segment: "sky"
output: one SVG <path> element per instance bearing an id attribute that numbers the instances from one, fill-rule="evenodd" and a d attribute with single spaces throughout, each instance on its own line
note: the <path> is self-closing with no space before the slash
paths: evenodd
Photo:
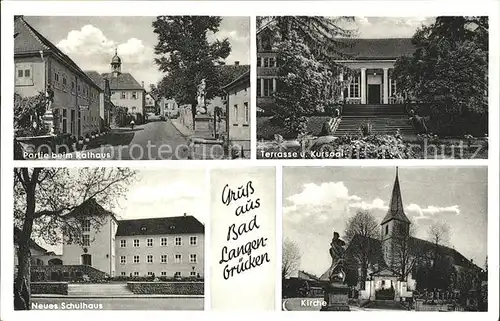
<path id="1" fill-rule="evenodd" d="M 208 207 L 209 209 L 208 197 L 206 196 L 205 169 L 170 169 L 166 168 L 158 169 L 143 169 L 139 168 L 137 176 L 138 180 L 128 187 L 128 191 L 123 197 L 117 201 L 118 205 L 113 208 L 113 213 L 115 213 L 118 220 L 163 217 L 181 216 L 185 214 L 195 216 L 201 223 L 205 224 L 209 218 Z M 50 246 L 39 241 L 39 244 L 48 250 L 53 251 L 57 254 L 62 254 L 62 245 L 54 246 Z M 106 204 L 100 204 L 105 208 L 107 208 Z"/>
<path id="2" fill-rule="evenodd" d="M 118 48 L 118 54 L 122 60 L 122 72 L 130 72 L 138 82 L 144 81 L 146 89 L 152 83 L 156 84 L 163 76 L 154 62 L 154 47 L 157 43 L 157 38 L 152 27 L 152 22 L 157 18 L 153 17 L 98 17 L 94 16 L 84 17 L 44 16 L 24 16 L 25 20 L 78 64 L 82 70 L 95 70 L 101 73 L 110 72 L 110 62 L 116 48 Z M 242 64 L 249 64 L 249 25 L 250 21 L 248 17 L 223 17 L 219 31 L 209 38 L 223 39 L 227 37 L 231 45 L 232 51 L 230 55 L 226 60 L 227 65 L 238 61 Z"/>
<path id="3" fill-rule="evenodd" d="M 283 237 L 298 243 L 301 253 L 300 269 L 318 276 L 325 272 L 331 263 L 328 251 L 333 231 L 337 231 L 343 237 L 347 220 L 359 210 L 369 210 L 380 223 L 387 212 L 395 177 L 395 167 L 283 167 Z M 476 264 L 483 268 L 487 253 L 487 171 L 485 167 L 399 167 L 399 177 L 406 216 L 414 222 L 417 230 L 416 237 L 428 240 L 428 227 L 435 222 L 447 222 L 451 231 L 451 236 L 448 246 L 453 247 L 469 259 L 473 259 Z"/>
<path id="4" fill-rule="evenodd" d="M 358 16 L 360 17 L 355 17 L 354 22 L 344 23 L 343 26 L 349 29 L 357 30 L 356 37 L 361 38 L 411 38 L 419 26 L 428 25 L 434 22 L 435 18 L 431 17 L 368 17 Z"/>

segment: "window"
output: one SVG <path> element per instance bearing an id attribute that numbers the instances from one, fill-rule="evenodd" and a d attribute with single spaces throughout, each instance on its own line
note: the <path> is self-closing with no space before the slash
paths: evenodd
<path id="1" fill-rule="evenodd" d="M 164 255 L 161 255 L 161 263 L 168 263 L 168 256 L 166 254 L 162 254 Z"/>
<path id="2" fill-rule="evenodd" d="M 166 237 L 162 237 L 161 240 L 161 246 L 167 246 L 168 244 L 168 239 Z"/>
<path id="3" fill-rule="evenodd" d="M 153 240 L 154 239 L 151 238 L 147 239 L 147 245 L 148 247 L 152 247 L 153 245 Z"/>
<path id="4" fill-rule="evenodd" d="M 161 276 L 167 276 L 167 272 L 165 271 L 161 271 Z"/>
<path id="5" fill-rule="evenodd" d="M 178 246 L 182 246 L 182 237 L 176 237 L 175 240 L 175 245 Z"/>
<path id="6" fill-rule="evenodd" d="M 120 263 L 122 264 L 126 264 L 126 256 L 120 256 Z"/>
<path id="7" fill-rule="evenodd" d="M 126 99 L 126 92 L 121 92 L 121 99 Z"/>
<path id="8" fill-rule="evenodd" d="M 238 121 L 239 115 L 238 106 L 239 105 L 235 104 L 233 110 L 233 123 L 235 123 Z"/>
<path id="9" fill-rule="evenodd" d="M 147 263 L 153 263 L 153 255 L 147 255 Z"/>
<path id="10" fill-rule="evenodd" d="M 20 64 L 16 64 L 16 71 L 17 69 L 15 80 L 15 84 L 18 85 L 23 86 L 34 85 L 32 75 L 32 64 L 28 63 L 18 63 Z"/>
<path id="11" fill-rule="evenodd" d="M 257 57 L 257 67 L 262 67 L 262 58 L 261 57 Z"/>
<path id="12" fill-rule="evenodd" d="M 125 248 L 126 246 L 126 240 L 120 240 L 120 247 Z"/>
<path id="13" fill-rule="evenodd" d="M 197 254 L 190 254 L 190 263 L 197 263 Z"/>
<path id="14" fill-rule="evenodd" d="M 385 232 L 386 236 L 388 233 L 388 225 L 386 225 Z"/>
<path id="15" fill-rule="evenodd" d="M 63 75 L 62 79 L 63 89 L 65 91 L 67 91 L 67 80 L 66 75 Z"/>
<path id="16" fill-rule="evenodd" d="M 134 259 L 133 257 L 134 263 L 140 263 L 140 259 L 139 255 L 134 255 Z"/>
<path id="17" fill-rule="evenodd" d="M 126 276 L 126 272 L 121 272 L 120 275 L 122 276 Z"/>
<path id="18" fill-rule="evenodd" d="M 263 81 L 263 89 L 262 96 L 265 97 L 270 97 L 274 91 L 273 86 L 273 79 L 269 78 L 265 78 L 265 79 L 260 80 Z"/>
<path id="19" fill-rule="evenodd" d="M 190 276 L 196 276 L 196 272 L 195 271 L 191 271 L 190 274 Z"/>
<path id="20" fill-rule="evenodd" d="M 175 254 L 175 263 L 182 263 L 182 254 Z"/>
<path id="21" fill-rule="evenodd" d="M 84 220 L 82 223 L 82 231 L 85 232 L 90 232 L 90 220 Z"/>
<path id="22" fill-rule="evenodd" d="M 245 116 L 244 120 L 245 124 L 248 124 L 249 122 L 250 114 L 249 109 L 248 102 L 245 102 L 244 105 L 244 118 Z"/>
<path id="23" fill-rule="evenodd" d="M 132 99 L 137 99 L 137 92 L 132 92 L 132 96 L 131 94 Z"/>
<path id="24" fill-rule="evenodd" d="M 90 236 L 88 235 L 83 235 L 82 242 L 84 247 L 85 246 L 90 246 Z"/>
<path id="25" fill-rule="evenodd" d="M 349 98 L 359 98 L 360 96 L 360 76 L 358 75 L 356 75 L 351 81 L 349 85 Z"/>
<path id="26" fill-rule="evenodd" d="M 174 275 L 174 277 L 181 277 L 181 272 L 175 272 Z"/>
<path id="27" fill-rule="evenodd" d="M 140 246 L 140 242 L 139 239 L 134 239 L 134 247 L 139 247 Z"/>
<path id="28" fill-rule="evenodd" d="M 55 72 L 54 75 L 54 81 L 57 83 L 59 83 L 59 73 Z"/>
<path id="29" fill-rule="evenodd" d="M 153 272 L 147 272 L 148 277 L 149 276 L 153 276 Z"/>
<path id="30" fill-rule="evenodd" d="M 134 272 L 133 276 L 134 275 L 135 276 L 139 276 L 139 272 Z"/>
<path id="31" fill-rule="evenodd" d="M 197 236 L 191 236 L 190 239 L 190 245 L 195 246 L 197 245 Z"/>

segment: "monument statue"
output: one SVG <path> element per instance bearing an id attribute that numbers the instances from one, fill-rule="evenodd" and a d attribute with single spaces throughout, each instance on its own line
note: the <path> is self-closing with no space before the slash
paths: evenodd
<path id="1" fill-rule="evenodd" d="M 321 311 L 349 311 L 348 298 L 349 288 L 345 283 L 346 274 L 344 267 L 344 259 L 346 251 L 345 248 L 345 241 L 341 240 L 338 233 L 334 232 L 330 245 L 329 254 L 332 260 L 331 264 L 327 271 L 319 279 L 325 282 L 324 291 L 324 297 L 325 303 L 322 307 Z"/>
<path id="2" fill-rule="evenodd" d="M 198 113 L 205 114 L 206 112 L 205 104 L 206 86 L 206 82 L 203 78 L 198 86 L 197 93 L 197 106 L 196 108 Z"/>

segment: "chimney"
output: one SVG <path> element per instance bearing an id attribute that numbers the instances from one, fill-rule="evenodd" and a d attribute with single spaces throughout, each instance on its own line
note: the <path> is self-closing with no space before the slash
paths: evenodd
<path id="1" fill-rule="evenodd" d="M 235 61 L 234 64 L 235 66 L 239 66 L 240 62 L 241 61 Z"/>
<path id="2" fill-rule="evenodd" d="M 184 213 L 184 217 L 188 216 L 186 215 L 188 214 Z"/>

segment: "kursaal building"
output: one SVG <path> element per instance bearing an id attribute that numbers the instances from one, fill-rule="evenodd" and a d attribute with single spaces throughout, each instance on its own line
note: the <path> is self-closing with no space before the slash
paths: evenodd
<path id="1" fill-rule="evenodd" d="M 68 214 L 68 219 L 76 220 L 81 227 L 82 235 L 81 242 L 64 242 L 62 254 L 58 255 L 47 251 L 33 243 L 32 251 L 32 281 L 69 279 L 82 277 L 86 275 L 89 279 L 99 279 L 118 276 L 137 277 L 151 276 L 160 277 L 185 277 L 204 278 L 204 225 L 194 217 L 186 214 L 182 216 L 125 220 L 117 220 L 113 214 L 105 209 L 93 200 L 89 200 L 85 207 Z M 92 210 L 94 217 L 89 219 L 82 215 L 81 211 L 87 211 Z M 94 219 L 99 221 L 98 226 L 94 223 Z"/>

